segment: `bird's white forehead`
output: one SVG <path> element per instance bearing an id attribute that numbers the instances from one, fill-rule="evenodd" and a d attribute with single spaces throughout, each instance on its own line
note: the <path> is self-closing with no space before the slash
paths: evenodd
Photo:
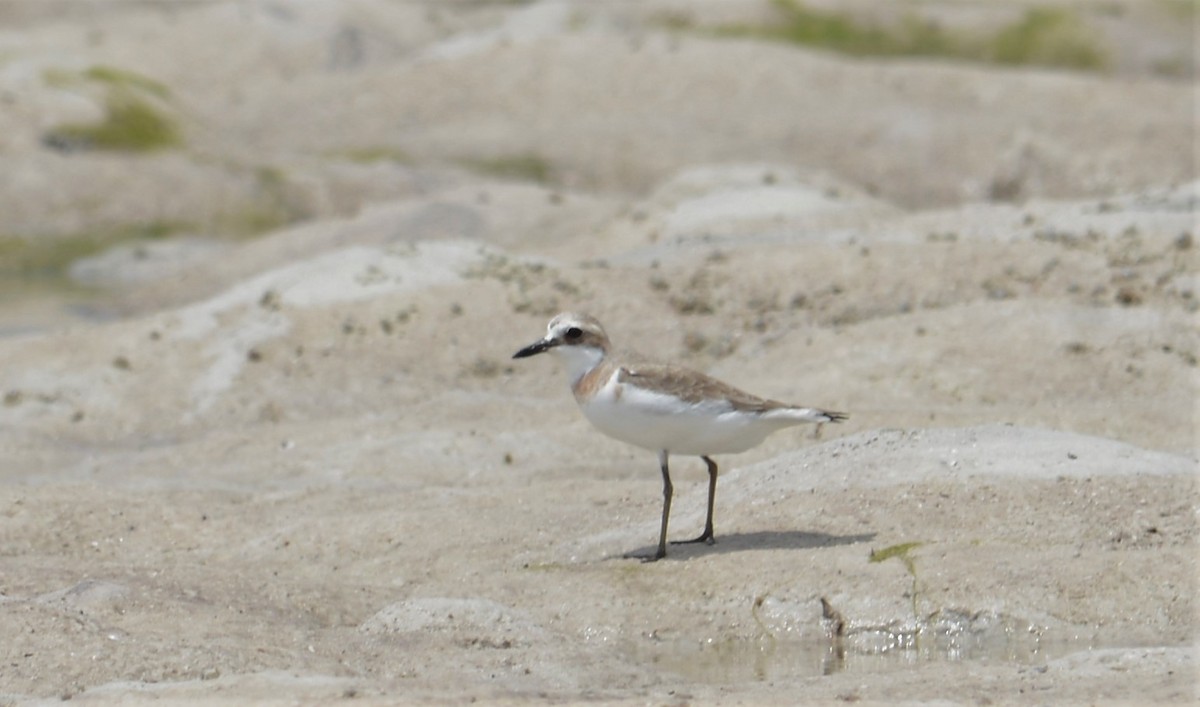
<path id="1" fill-rule="evenodd" d="M 563 312 L 551 319 L 547 326 L 547 330 L 548 334 L 553 335 L 557 332 L 561 332 L 573 327 L 577 327 L 586 331 L 598 333 L 603 333 L 603 330 L 598 321 L 589 315 L 570 312 Z"/>

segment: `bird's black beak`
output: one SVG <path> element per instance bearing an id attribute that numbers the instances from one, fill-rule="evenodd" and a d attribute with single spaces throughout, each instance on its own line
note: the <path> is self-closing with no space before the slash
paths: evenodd
<path id="1" fill-rule="evenodd" d="M 512 356 L 515 359 L 523 358 L 542 353 L 556 345 L 551 340 L 543 339 L 521 349 Z"/>

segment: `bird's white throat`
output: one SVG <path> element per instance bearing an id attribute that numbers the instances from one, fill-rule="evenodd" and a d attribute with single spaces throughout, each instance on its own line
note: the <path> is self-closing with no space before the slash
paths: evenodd
<path id="1" fill-rule="evenodd" d="M 586 374 L 599 364 L 604 357 L 604 352 L 601 348 L 590 346 L 563 345 L 550 349 L 563 360 L 570 383 L 573 386 Z"/>

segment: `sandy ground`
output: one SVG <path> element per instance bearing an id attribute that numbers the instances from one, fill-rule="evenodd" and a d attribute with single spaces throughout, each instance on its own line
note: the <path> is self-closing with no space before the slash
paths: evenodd
<path id="1" fill-rule="evenodd" d="M 366 0 L 285 5 L 212 2 L 173 8 L 85 2 L 65 16 L 10 9 L 3 44 L 0 161 L 5 235 L 50 241 L 133 221 L 190 223 L 168 239 L 121 245 L 71 265 L 72 287 L 21 280 L 0 291 L 0 703 L 436 701 L 654 703 L 1191 703 L 1197 699 L 1196 565 L 1197 203 L 1192 79 L 1153 77 L 1133 64 L 1103 75 L 839 57 L 779 45 L 663 29 L 681 3 L 399 3 Z M 694 366 L 756 393 L 851 413 L 848 423 L 780 432 L 750 453 L 720 459 L 715 546 L 677 546 L 658 564 L 637 561 L 655 545 L 662 490 L 654 456 L 600 436 L 579 415 L 555 360 L 510 360 L 563 308 L 596 314 L 619 346 Z M 171 87 L 169 108 L 183 120 L 188 147 L 146 156 L 52 150 L 38 139 L 49 124 L 98 111 L 98 96 L 45 75 L 97 64 L 141 72 Z M 692 537 L 703 524 L 703 464 L 679 457 L 671 537 Z M 290 222 L 252 239 L 221 231 L 230 214 L 267 202 Z M 769 3 L 697 3 L 697 23 L 769 15 Z M 525 174 L 495 175 L 496 159 L 524 158 Z M 1133 13 L 1125 37 L 1155 43 Z"/>

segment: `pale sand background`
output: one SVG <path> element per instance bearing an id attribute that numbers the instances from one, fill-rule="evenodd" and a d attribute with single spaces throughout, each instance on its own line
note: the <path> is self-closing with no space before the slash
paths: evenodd
<path id="1" fill-rule="evenodd" d="M 121 246 L 72 265 L 73 286 L 5 275 L 0 331 L 0 701 L 357 701 L 852 702 L 1188 702 L 1196 698 L 1196 255 L 1195 88 L 1189 14 L 1168 3 L 1076 3 L 1119 48 L 1109 72 L 1074 73 L 909 60 L 855 60 L 778 44 L 666 28 L 767 18 L 770 2 L 479 3 L 358 1 L 301 3 L 11 3 L 0 6 L 0 235 L 43 245 L 147 223 L 171 225 L 170 238 Z M 751 453 L 722 459 L 715 547 L 682 546 L 656 565 L 622 558 L 655 543 L 661 491 L 654 457 L 599 436 L 577 412 L 554 360 L 509 361 L 563 307 L 591 311 L 619 344 L 682 361 L 757 393 L 851 412 L 848 424 L 782 432 Z M 152 100 L 181 123 L 185 147 L 145 156 L 46 148 L 47 129 L 104 115 L 104 84 L 71 77 L 99 64 L 151 77 L 170 91 Z M 703 523 L 703 465 L 678 458 L 673 537 L 693 536 Z M 1029 2 L 923 3 L 945 22 L 989 26 L 1013 21 Z M 908 554 L 870 563 L 870 552 L 909 543 Z M 248 239 L 245 224 L 275 220 L 280 227 Z M 1183 56 L 1182 75 L 1163 76 L 1163 62 Z"/>

